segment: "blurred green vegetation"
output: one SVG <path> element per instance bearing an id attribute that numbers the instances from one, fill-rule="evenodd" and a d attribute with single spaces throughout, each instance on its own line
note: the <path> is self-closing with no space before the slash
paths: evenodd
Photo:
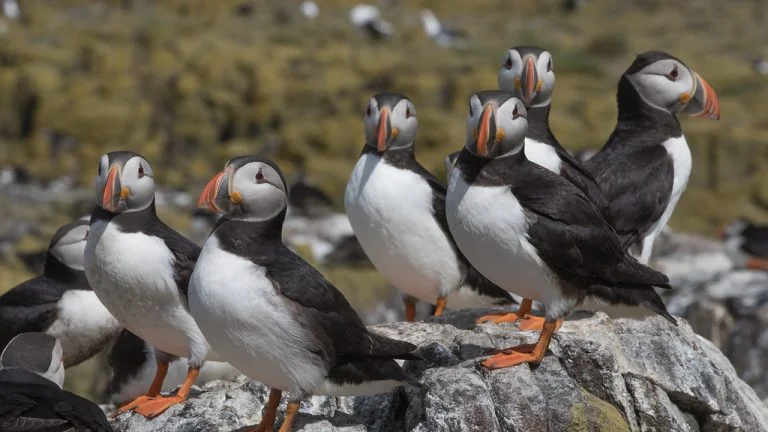
<path id="1" fill-rule="evenodd" d="M 575 15 L 560 11 L 561 0 L 397 1 L 382 14 L 397 27 L 393 40 L 373 43 L 349 23 L 348 12 L 356 0 L 322 0 L 319 18 L 310 21 L 299 14 L 299 0 L 232 1 L 182 0 L 161 1 L 119 0 L 97 2 L 58 0 L 23 3 L 26 21 L 9 23 L 8 31 L 0 36 L 0 163 L 23 164 L 36 178 L 51 179 L 73 172 L 84 187 L 92 183 L 99 155 L 108 150 L 133 149 L 151 160 L 158 183 L 196 194 L 208 178 L 232 156 L 268 150 L 289 176 L 299 165 L 342 206 L 342 191 L 362 144 L 362 114 L 368 98 L 377 91 L 401 91 L 416 102 L 420 123 L 416 153 L 425 166 L 443 178 L 443 156 L 463 145 L 467 98 L 474 91 L 496 87 L 496 72 L 506 47 L 521 44 L 539 45 L 553 52 L 557 77 L 551 124 L 560 141 L 571 150 L 601 146 L 615 124 L 615 83 L 637 53 L 658 48 L 679 57 L 709 81 L 719 94 L 723 118 L 718 122 L 681 118 L 694 155 L 694 170 L 689 187 L 671 221 L 672 228 L 704 233 L 741 214 L 765 221 L 768 214 L 768 79 L 751 70 L 751 59 L 768 55 L 767 7 L 759 0 L 677 2 L 617 0 L 591 0 Z M 323 269 L 357 307 L 371 303 L 385 282 L 373 270 Z M 433 8 L 441 19 L 467 30 L 474 39 L 465 50 L 441 49 L 424 35 L 417 14 L 421 7 Z M 41 215 L 26 215 L 18 202 L 10 212 L 43 222 L 44 233 L 24 239 L 19 250 L 44 246 L 56 226 L 80 214 L 63 203 Z M 30 276 L 11 253 L 5 253 L 0 270 L 1 292 Z M 178 230 L 188 225 L 188 215 L 162 215 Z M 94 395 L 91 382 L 69 385 L 80 393 Z"/>
<path id="2" fill-rule="evenodd" d="M 560 11 L 561 0 L 540 0 L 455 2 L 447 0 L 400 1 L 382 13 L 397 27 L 394 40 L 373 44 L 348 22 L 347 13 L 354 0 L 322 1 L 319 19 L 308 20 L 298 12 L 299 1 L 89 1 L 24 2 L 27 22 L 10 24 L 9 32 L 0 37 L 0 161 L 23 164 L 42 179 L 75 172 L 83 184 L 91 182 L 99 154 L 109 149 L 127 148 L 141 152 L 153 162 L 159 182 L 196 192 L 207 177 L 232 156 L 274 147 L 273 155 L 289 172 L 304 161 L 309 175 L 339 198 L 361 144 L 361 112 L 371 94 L 384 90 L 402 91 L 414 100 L 421 115 L 417 154 L 426 166 L 442 174 L 442 156 L 462 145 L 467 95 L 476 90 L 495 87 L 495 73 L 504 49 L 515 44 L 536 44 L 553 51 L 558 82 L 554 98 L 553 129 L 566 146 L 573 149 L 602 145 L 615 122 L 615 81 L 639 51 L 661 48 L 683 59 L 717 89 L 722 103 L 722 121 L 682 120 L 696 160 L 691 186 L 671 224 L 681 229 L 703 231 L 743 212 L 760 218 L 765 211 L 766 177 L 759 172 L 768 160 L 768 112 L 763 107 L 768 95 L 768 79 L 751 71 L 751 59 L 767 53 L 762 46 L 768 35 L 765 3 L 751 0 L 682 2 L 590 0 L 576 15 Z M 444 20 L 467 29 L 474 38 L 470 47 L 462 51 L 439 48 L 423 34 L 417 14 L 420 7 L 432 7 Z"/>

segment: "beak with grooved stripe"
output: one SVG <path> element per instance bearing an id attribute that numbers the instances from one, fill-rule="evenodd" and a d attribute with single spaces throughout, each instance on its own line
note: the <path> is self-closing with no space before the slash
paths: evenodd
<path id="1" fill-rule="evenodd" d="M 122 202 L 130 195 L 130 190 L 126 187 L 121 187 L 121 178 L 122 168 L 119 163 L 115 163 L 110 166 L 107 176 L 105 184 L 102 192 L 101 205 L 104 209 L 113 212 L 117 212 L 119 209 Z"/>
<path id="2" fill-rule="evenodd" d="M 481 156 L 487 156 L 495 141 L 497 136 L 496 131 L 496 122 L 495 118 L 496 114 L 496 107 L 493 105 L 486 105 L 483 110 L 478 127 L 477 140 L 477 153 Z"/>
<path id="3" fill-rule="evenodd" d="M 204 188 L 197 202 L 198 207 L 221 213 L 225 213 L 229 212 L 233 204 L 238 205 L 239 203 L 236 194 L 230 194 L 230 188 L 233 174 L 233 170 L 230 166 L 215 175 L 207 184 Z"/>
<path id="4" fill-rule="evenodd" d="M 699 75 L 692 71 L 692 75 L 695 77 L 694 84 L 694 89 L 690 92 L 684 93 L 681 97 L 681 102 L 687 102 L 683 112 L 691 116 L 701 118 L 719 120 L 720 116 L 719 100 L 713 88 Z"/>

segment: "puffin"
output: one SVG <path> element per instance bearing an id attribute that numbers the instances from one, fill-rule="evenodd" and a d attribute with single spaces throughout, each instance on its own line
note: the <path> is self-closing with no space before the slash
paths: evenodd
<path id="1" fill-rule="evenodd" d="M 189 308 L 200 328 L 220 356 L 243 373 L 271 388 L 265 412 L 256 431 L 272 431 L 282 391 L 291 393 L 281 432 L 288 432 L 298 411 L 300 401 L 311 395 L 367 395 L 386 392 L 407 384 L 419 386 L 419 382 L 408 375 L 394 359 L 416 360 L 415 345 L 389 338 L 368 330 L 340 291 L 317 270 L 288 248 L 282 241 L 282 226 L 286 215 L 288 190 L 281 169 L 270 160 L 256 156 L 241 156 L 228 161 L 223 170 L 212 178 L 200 195 L 197 205 L 225 214 L 204 244 L 189 284 Z"/>
<path id="2" fill-rule="evenodd" d="M 156 372 L 157 366 L 155 351 L 148 343 L 127 330 L 123 330 L 113 345 L 108 356 L 108 362 L 112 370 L 112 374 L 107 392 L 112 403 L 119 405 L 126 403 L 142 395 L 151 383 Z M 214 380 L 232 380 L 240 373 L 226 362 L 212 361 L 205 361 L 195 382 L 198 385 Z M 171 391 L 184 381 L 187 371 L 187 359 L 181 358 L 169 363 L 168 371 L 162 387 L 161 391 Z"/>
<path id="3" fill-rule="evenodd" d="M 0 351 L 18 334 L 28 332 L 43 332 L 59 339 L 63 351 L 63 362 L 65 367 L 72 367 L 90 358 L 116 339 L 122 327 L 101 303 L 87 281 L 84 270 L 84 252 L 90 223 L 86 220 L 78 220 L 59 227 L 50 240 L 45 255 L 42 274 L 19 284 L 0 296 Z"/>
<path id="4" fill-rule="evenodd" d="M 705 119 L 719 119 L 720 111 L 718 98 L 713 88 L 698 74 L 678 59 L 662 51 L 648 51 L 637 56 L 619 80 L 617 94 L 618 120 L 606 144 L 583 165 L 591 172 L 609 202 L 613 225 L 624 247 L 643 263 L 648 264 L 655 239 L 666 225 L 687 185 L 692 166 L 691 153 L 676 114 L 682 113 Z"/>
<path id="5" fill-rule="evenodd" d="M 98 204 L 91 217 L 89 233 L 85 249 L 85 271 L 88 281 L 101 302 L 124 327 L 152 345 L 156 349 L 157 373 L 146 394 L 119 408 L 117 414 L 133 410 L 149 418 L 155 417 L 171 406 L 186 399 L 188 393 L 209 353 L 209 345 L 188 310 L 187 292 L 189 279 L 200 251 L 200 247 L 169 227 L 157 217 L 155 203 L 155 185 L 152 167 L 144 157 L 132 151 L 115 151 L 103 155 L 99 162 L 97 185 Z M 159 397 L 169 362 L 179 357 L 187 357 L 188 371 L 184 382 L 175 396 Z"/>
<path id="6" fill-rule="evenodd" d="M 623 249 L 618 237 L 597 206 L 578 188 L 561 176 L 528 160 L 523 150 L 527 125 L 527 112 L 523 101 L 500 89 L 475 93 L 470 100 L 467 141 L 456 162 L 447 191 L 446 210 L 449 228 L 462 252 L 479 271 L 502 288 L 542 303 L 545 309 L 543 329 L 536 344 L 514 347 L 498 353 L 482 362 L 483 367 L 493 369 L 540 362 L 545 354 L 554 332 L 570 312 L 587 300 L 613 305 L 646 308 L 676 324 L 654 288 L 671 288 L 667 276 L 641 264 Z"/>
<path id="7" fill-rule="evenodd" d="M 440 316 L 448 303 L 451 307 L 466 308 L 514 304 L 514 300 L 508 292 L 492 283 L 472 268 L 457 247 L 449 231 L 445 214 L 446 186 L 415 159 L 414 144 L 418 122 L 414 103 L 403 95 L 396 93 L 379 93 L 369 100 L 364 117 L 365 143 L 347 184 L 344 197 L 345 209 L 355 235 L 374 266 L 395 286 L 405 293 L 406 321 L 413 321 L 415 317 L 415 299 L 435 304 L 434 315 Z"/>
<path id="8" fill-rule="evenodd" d="M 17 335 L 11 340 L 0 355 L 0 430 L 7 432 L 35 431 L 44 432 L 63 432 L 67 431 L 100 432 L 113 431 L 103 412 L 95 403 L 62 389 L 65 375 L 62 344 L 56 337 L 40 332 L 25 332 Z"/>
<path id="9" fill-rule="evenodd" d="M 522 101 L 526 107 L 528 124 L 523 151 L 527 159 L 561 176 L 579 188 L 598 208 L 606 219 L 611 223 L 611 218 L 607 201 L 595 179 L 578 160 L 561 145 L 551 130 L 549 123 L 552 95 L 554 90 L 555 80 L 552 53 L 540 48 L 531 46 L 517 46 L 506 50 L 497 77 L 499 88 L 511 94 Z M 532 304 L 531 300 L 526 298 L 522 302 L 518 312 L 499 315 L 489 315 L 479 318 L 477 322 L 513 322 L 524 318 L 528 321 L 525 327 L 530 329 L 539 328 L 543 325 L 543 319 L 530 315 Z"/>
<path id="10" fill-rule="evenodd" d="M 738 265 L 748 269 L 763 270 L 768 270 L 768 226 L 756 224 L 747 218 L 742 217 L 732 221 L 719 231 L 718 236 L 725 246 L 726 252 Z"/>

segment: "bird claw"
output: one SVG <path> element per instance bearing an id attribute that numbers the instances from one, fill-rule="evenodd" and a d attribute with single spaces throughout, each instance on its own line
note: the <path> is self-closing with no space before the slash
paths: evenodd
<path id="1" fill-rule="evenodd" d="M 135 408 L 144 403 L 148 402 L 157 398 L 156 396 L 141 395 L 135 399 L 123 405 L 116 410 L 111 416 L 111 418 L 115 418 L 120 415 L 126 412 L 134 410 Z"/>
<path id="2" fill-rule="evenodd" d="M 513 313 L 504 313 L 502 314 L 493 314 L 485 315 L 480 317 L 476 320 L 476 324 L 491 323 L 497 324 L 504 323 L 513 323 L 521 319 L 517 314 Z"/>
<path id="3" fill-rule="evenodd" d="M 538 363 L 540 360 L 534 354 L 527 352 L 522 352 L 516 351 L 518 347 L 515 347 L 501 352 L 492 356 L 480 363 L 482 366 L 488 369 L 497 369 L 515 366 L 526 363 Z"/>
<path id="4" fill-rule="evenodd" d="M 134 409 L 134 412 L 138 413 L 149 419 L 156 417 L 172 406 L 184 401 L 184 397 L 176 396 L 155 398 L 141 404 Z"/>

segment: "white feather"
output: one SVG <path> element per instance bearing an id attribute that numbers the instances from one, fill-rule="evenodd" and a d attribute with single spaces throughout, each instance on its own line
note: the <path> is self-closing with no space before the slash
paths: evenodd
<path id="1" fill-rule="evenodd" d="M 450 229 L 458 245 L 472 265 L 492 281 L 507 291 L 542 302 L 548 308 L 561 297 L 559 286 L 539 257 L 534 246 L 527 240 L 527 231 L 529 224 L 521 205 L 507 187 L 488 187 L 472 186 L 465 181 L 459 170 L 453 170 L 447 196 L 447 216 Z"/>
<path id="2" fill-rule="evenodd" d="M 524 152 L 527 159 L 549 170 L 559 176 L 562 162 L 555 149 L 551 146 L 527 137 L 524 146 Z"/>
<path id="3" fill-rule="evenodd" d="M 99 300 L 94 292 L 89 290 L 69 290 L 64 293 L 58 304 L 58 316 L 56 320 L 46 331 L 46 333 L 59 339 L 62 343 L 64 364 L 68 367 L 86 360 L 118 335 L 121 329 L 121 325 L 109 312 Z"/>
<path id="4" fill-rule="evenodd" d="M 672 160 L 674 171 L 674 176 L 672 189 L 669 201 L 666 208 L 661 216 L 649 230 L 644 238 L 640 255 L 637 259 L 646 265 L 649 261 L 655 239 L 664 228 L 674 211 L 679 200 L 686 188 L 692 167 L 692 158 L 691 153 L 683 134 L 679 137 L 671 138 L 662 143 Z"/>
<path id="5" fill-rule="evenodd" d="M 299 395 L 307 394 L 324 382 L 328 370 L 319 358 L 308 350 L 314 344 L 312 331 L 294 320 L 291 305 L 277 292 L 266 275 L 266 270 L 246 259 L 222 250 L 215 236 L 211 236 L 205 244 L 191 278 L 189 293 L 190 310 L 216 352 L 243 373 L 267 385 Z"/>
<path id="6" fill-rule="evenodd" d="M 86 275 L 91 286 L 99 299 L 118 321 L 133 333 L 164 352 L 180 357 L 189 357 L 192 353 L 202 361 L 206 357 L 208 346 L 192 317 L 184 306 L 184 300 L 176 285 L 172 266 L 173 256 L 162 239 L 141 233 L 122 232 L 112 223 L 98 221 L 92 224 L 85 249 L 86 265 Z"/>
<path id="7" fill-rule="evenodd" d="M 374 266 L 394 285 L 407 294 L 425 302 L 435 303 L 437 296 L 448 296 L 448 307 L 469 307 L 486 306 L 492 304 L 492 299 L 480 296 L 465 287 L 457 292 L 463 273 L 449 238 L 434 218 L 433 207 L 433 192 L 426 180 L 416 173 L 389 165 L 377 155 L 364 154 L 354 168 L 345 192 L 345 208 L 356 237 Z"/>

